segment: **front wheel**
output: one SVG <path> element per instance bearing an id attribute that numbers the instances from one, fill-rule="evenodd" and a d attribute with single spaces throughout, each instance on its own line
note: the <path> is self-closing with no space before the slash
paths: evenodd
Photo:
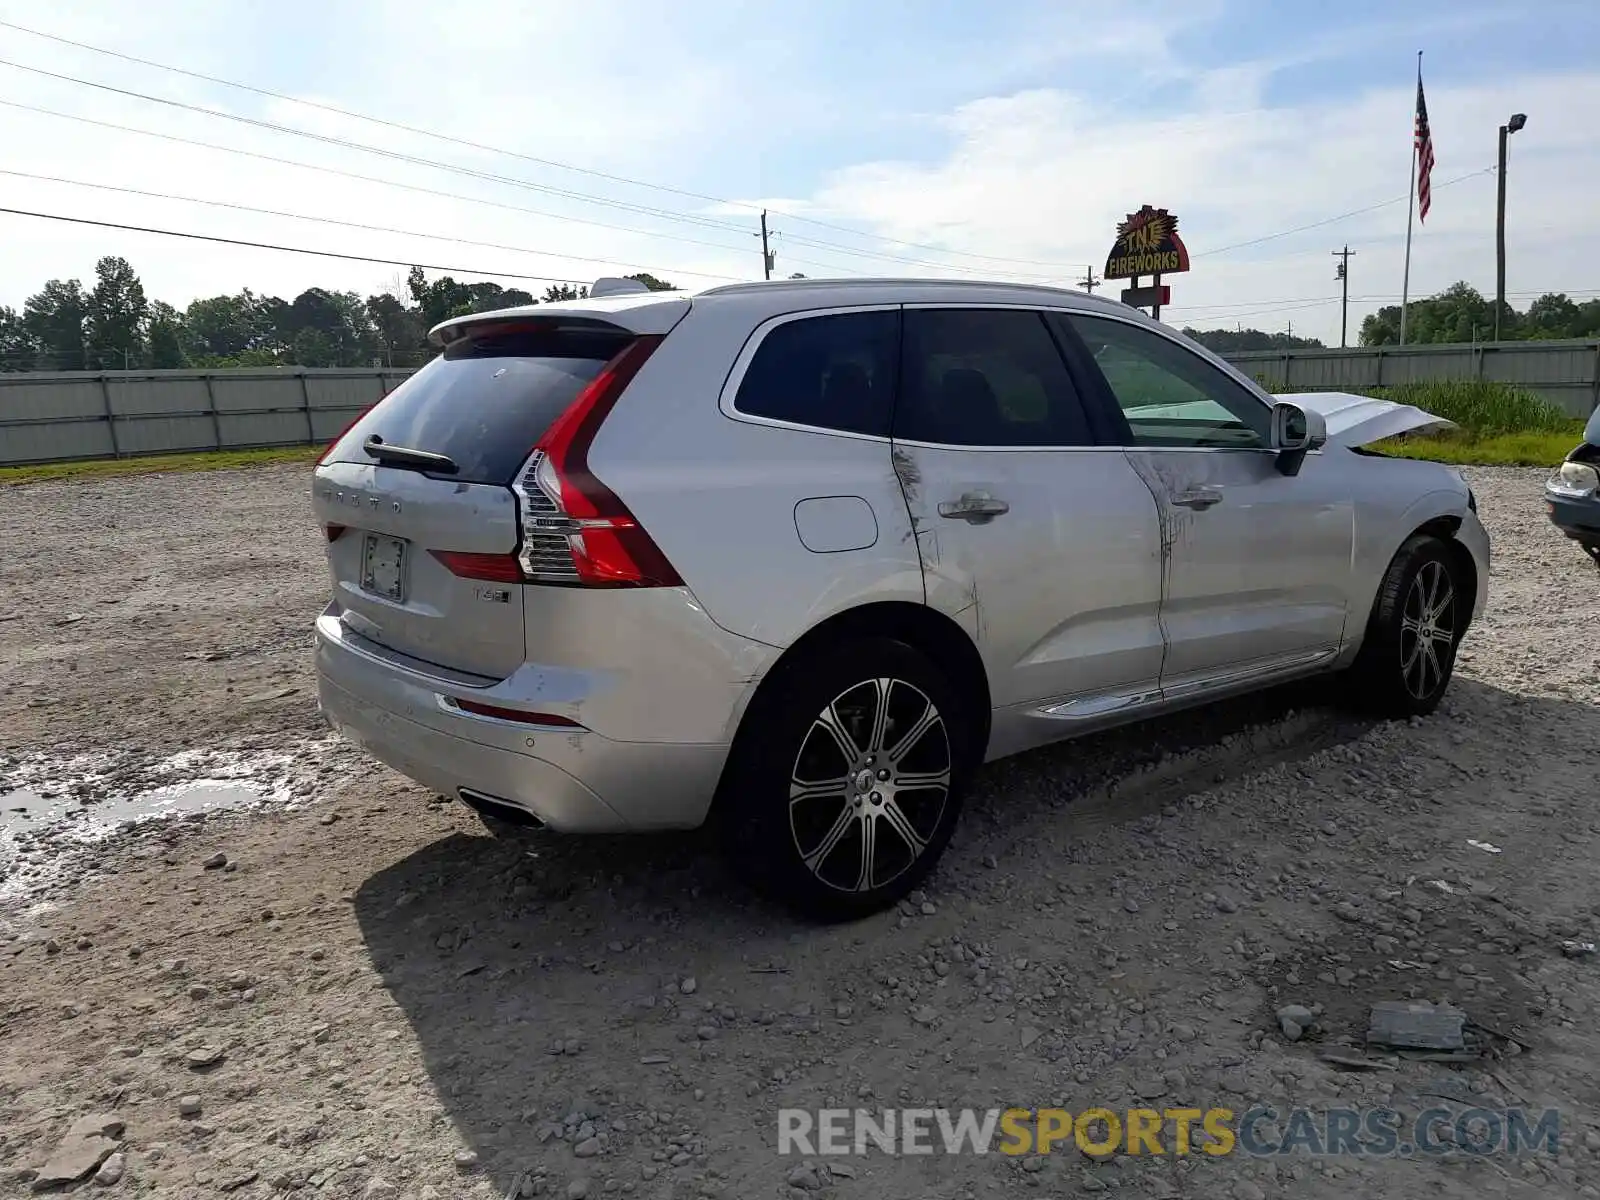
<path id="1" fill-rule="evenodd" d="M 1387 717 L 1425 716 L 1435 710 L 1452 678 L 1457 646 L 1466 628 L 1470 599 L 1449 548 L 1438 538 L 1419 534 L 1409 539 L 1396 554 L 1381 583 L 1362 647 L 1347 679 L 1353 699 L 1363 708 Z"/>
<path id="2" fill-rule="evenodd" d="M 749 714 L 730 763 L 721 806 L 735 867 L 760 889 L 808 915 L 834 920 L 862 916 L 895 903 L 915 887 L 940 857 L 956 825 L 973 746 L 966 702 L 923 654 L 890 639 L 870 639 L 834 647 L 790 667 L 770 683 Z"/>

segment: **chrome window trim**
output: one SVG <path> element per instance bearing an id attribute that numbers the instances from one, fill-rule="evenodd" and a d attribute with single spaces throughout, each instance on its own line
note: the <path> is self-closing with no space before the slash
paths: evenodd
<path id="1" fill-rule="evenodd" d="M 1267 399 L 1256 384 L 1201 347 L 1200 353 L 1156 324 L 1078 305 L 988 301 L 966 302 L 943 300 L 830 306 L 782 313 L 763 320 L 748 334 L 719 393 L 719 411 L 729 419 L 747 424 L 870 442 L 936 450 L 992 453 L 1137 452 L 1279 454 L 1270 447 L 1220 447 L 1117 445 L 958 446 L 842 430 L 744 413 L 734 400 L 753 359 L 771 330 L 791 322 L 816 317 L 871 312 L 923 310 L 1013 310 L 1094 317 L 1151 331 L 1233 379 L 1270 412 L 1274 402 Z M 1322 454 L 1320 447 L 1307 454 Z"/>

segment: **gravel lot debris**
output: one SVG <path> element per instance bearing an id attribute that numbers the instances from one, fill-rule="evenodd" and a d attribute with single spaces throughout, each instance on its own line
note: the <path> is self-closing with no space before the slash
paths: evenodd
<path id="1" fill-rule="evenodd" d="M 760 1197 L 1071 1195 L 1230 1197 L 1600 1196 L 1599 820 L 1600 576 L 1543 518 L 1536 470 L 1468 472 L 1496 545 L 1490 606 L 1463 646 L 1456 683 L 1432 720 L 1373 725 L 1326 706 L 1317 688 L 1292 689 L 1018 758 L 983 771 L 952 849 L 925 889 L 890 913 L 842 927 L 805 927 L 740 890 L 698 837 L 492 840 L 459 805 L 438 800 L 328 737 L 316 714 L 308 632 L 327 587 L 303 466 L 33 485 L 4 491 L 9 550 L 1 561 L 0 783 L 49 798 L 0 839 L 0 1101 L 0 1196 L 48 1185 L 173 1198 Z M 779 1108 L 1225 1107 L 1290 1109 L 1388 1108 L 1404 1114 L 1561 1110 L 1559 1154 L 1371 1156 L 1245 1155 L 1169 1154 L 919 1155 L 779 1156 Z M 224 763 L 248 762 L 249 810 L 224 804 L 82 837 L 87 822 L 149 789 L 221 776 Z M 1404 1050 L 1366 1042 L 1374 1005 L 1415 1001 L 1461 1011 L 1462 1049 Z"/>

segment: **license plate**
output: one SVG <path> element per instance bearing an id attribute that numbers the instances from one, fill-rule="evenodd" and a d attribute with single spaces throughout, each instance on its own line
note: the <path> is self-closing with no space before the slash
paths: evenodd
<path id="1" fill-rule="evenodd" d="M 401 539 L 368 533 L 364 538 L 361 585 L 363 590 L 397 603 L 403 603 L 405 599 L 405 572 L 407 543 Z"/>

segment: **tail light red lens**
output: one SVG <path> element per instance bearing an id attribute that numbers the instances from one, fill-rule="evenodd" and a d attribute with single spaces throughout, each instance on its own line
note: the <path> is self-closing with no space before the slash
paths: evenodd
<path id="1" fill-rule="evenodd" d="M 516 555 L 432 550 L 431 555 L 458 577 L 492 582 L 521 583 L 524 578 Z"/>

